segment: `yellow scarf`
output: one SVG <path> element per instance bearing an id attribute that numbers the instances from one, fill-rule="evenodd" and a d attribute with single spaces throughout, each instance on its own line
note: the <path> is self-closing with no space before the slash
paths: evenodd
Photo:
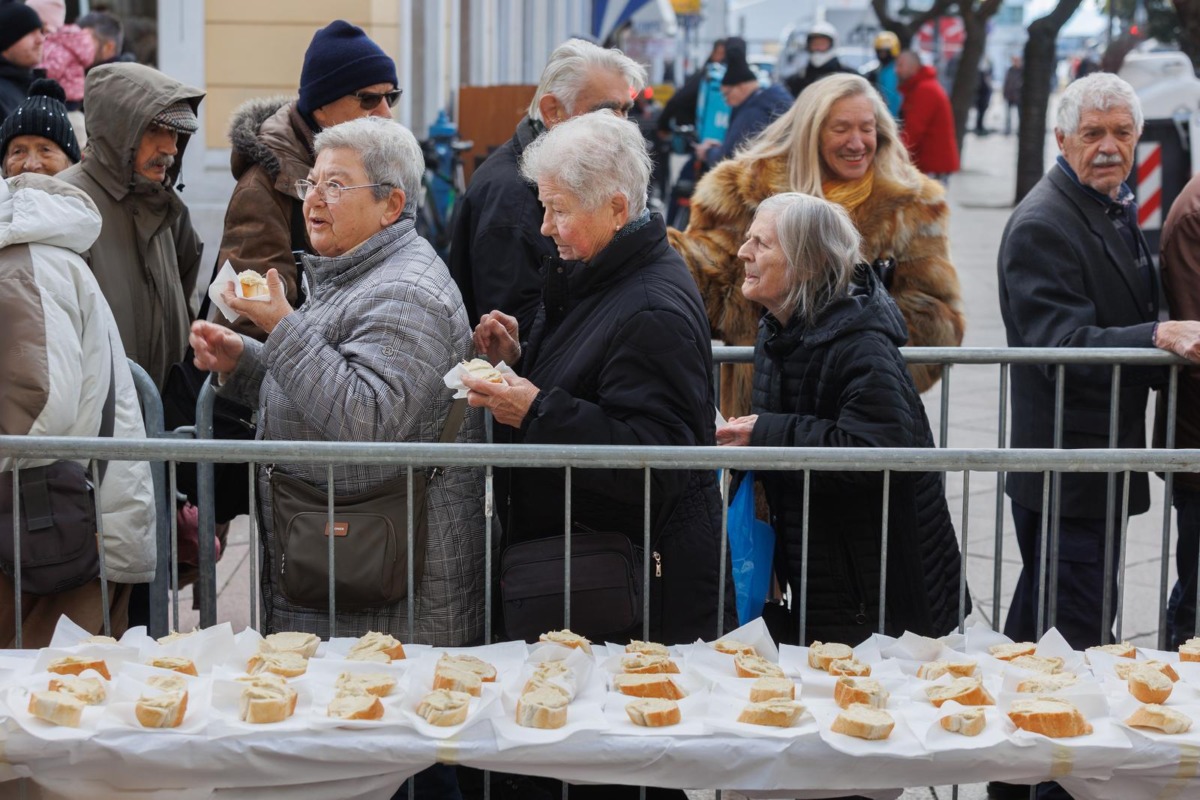
<path id="1" fill-rule="evenodd" d="M 852 212 L 869 198 L 873 188 L 873 170 L 869 170 L 863 177 L 855 181 L 827 180 L 822 182 L 822 190 L 826 199 L 845 208 L 847 212 Z"/>

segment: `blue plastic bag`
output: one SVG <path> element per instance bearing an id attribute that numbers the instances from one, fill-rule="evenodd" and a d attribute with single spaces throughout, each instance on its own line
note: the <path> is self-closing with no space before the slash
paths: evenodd
<path id="1" fill-rule="evenodd" d="M 753 472 L 746 472 L 729 507 L 727 529 L 739 625 L 743 625 L 761 616 L 763 607 L 770 587 L 775 540 L 775 534 L 771 526 L 755 518 L 754 478 Z"/>

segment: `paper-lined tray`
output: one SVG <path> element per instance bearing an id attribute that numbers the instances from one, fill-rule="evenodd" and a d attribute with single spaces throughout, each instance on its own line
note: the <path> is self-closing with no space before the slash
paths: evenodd
<path id="1" fill-rule="evenodd" d="M 906 717 L 910 726 L 925 749 L 931 753 L 983 749 L 1000 746 L 1009 741 L 1008 732 L 1001 714 L 996 706 L 966 707 L 949 700 L 939 708 L 928 704 L 926 708 L 914 705 L 906 710 Z M 973 737 L 944 730 L 939 720 L 957 713 L 967 708 L 980 708 L 986 717 L 983 731 Z"/>
<path id="2" fill-rule="evenodd" d="M 171 728 L 145 728 L 136 718 L 136 704 L 140 698 L 158 696 L 164 692 L 149 685 L 144 681 L 153 675 L 172 674 L 167 671 L 155 668 L 130 665 L 116 680 L 110 697 L 109 712 L 101 718 L 99 726 L 100 730 L 133 730 L 156 734 L 185 734 L 196 735 L 206 732 L 211 715 L 211 679 L 204 677 L 181 676 L 187 685 L 187 704 L 183 719 L 179 726 Z"/>
<path id="3" fill-rule="evenodd" d="M 535 648 L 528 661 L 515 677 L 505 681 L 499 715 L 492 719 L 492 725 L 496 738 L 497 748 L 502 751 L 516 747 L 560 742 L 582 731 L 607 729 L 609 724 L 604 711 L 606 692 L 605 678 L 592 657 L 580 651 L 554 645 Z M 524 687 L 536 664 L 546 660 L 562 661 L 571 668 L 574 678 L 574 694 L 567 707 L 567 722 L 563 727 L 555 729 L 527 728 L 516 723 L 516 706 Z"/>
<path id="4" fill-rule="evenodd" d="M 721 679 L 715 683 L 708 699 L 706 722 L 710 729 L 751 738 L 794 739 L 818 734 L 817 722 L 810 709 L 808 699 L 802 696 L 802 689 L 797 685 L 796 699 L 805 709 L 792 727 L 785 728 L 739 722 L 738 718 L 749 702 L 749 692 L 753 679 Z"/>
<path id="5" fill-rule="evenodd" d="M 604 713 L 607 723 L 605 734 L 629 736 L 692 736 L 703 735 L 708 732 L 706 720 L 710 699 L 706 692 L 695 692 L 676 702 L 680 711 L 681 721 L 675 725 L 659 727 L 647 727 L 638 725 L 631 720 L 625 706 L 639 699 L 616 692 L 609 692 L 605 700 Z"/>
<path id="6" fill-rule="evenodd" d="M 1018 745 L 1052 743 L 1072 751 L 1097 750 L 1124 750 L 1132 747 L 1129 739 L 1110 714 L 1107 699 L 1102 695 L 1087 694 L 1072 696 L 1068 701 L 1077 707 L 1093 728 L 1093 733 L 1081 736 L 1056 738 L 1018 728 L 1006 715 L 1015 701 L 1036 699 L 1037 695 L 1001 693 L 997 702 L 1010 740 Z"/>
<path id="7" fill-rule="evenodd" d="M 410 725 L 423 735 L 436 739 L 450 738 L 494 715 L 502 693 L 502 678 L 518 670 L 521 662 L 518 655 L 524 652 L 525 646 L 522 641 L 469 649 L 438 648 L 427 651 L 408 666 L 406 677 L 407 685 L 401 700 L 401 713 Z M 466 719 L 461 723 L 451 726 L 435 726 L 416 713 L 424 697 L 433 691 L 434 677 L 438 661 L 443 653 L 459 653 L 468 653 L 492 665 L 497 671 L 497 681 L 483 682 L 480 689 L 480 696 L 470 698 Z"/>
<path id="8" fill-rule="evenodd" d="M 404 697 L 407 691 L 407 670 L 393 665 L 401 662 L 389 664 L 365 662 L 352 662 L 315 658 L 311 660 L 305 677 L 313 698 L 311 721 L 314 728 L 373 728 L 412 725 L 403 712 Z M 328 716 L 328 707 L 338 693 L 336 685 L 338 678 L 344 673 L 363 675 L 386 675 L 396 682 L 388 694 L 380 698 L 384 714 L 379 720 L 349 720 Z"/>
<path id="9" fill-rule="evenodd" d="M 212 711 L 208 734 L 217 737 L 267 731 L 274 733 L 291 733 L 309 730 L 311 725 L 310 715 L 312 711 L 313 697 L 307 677 L 287 679 L 288 686 L 297 692 L 297 700 L 295 710 L 291 716 L 281 721 L 272 723 L 247 723 L 240 719 L 240 698 L 247 685 L 236 679 L 246 677 L 246 673 L 218 666 L 212 674 Z"/>
<path id="10" fill-rule="evenodd" d="M 28 711 L 31 693 L 48 691 L 49 681 L 61 676 L 43 671 L 35 671 L 0 692 L 0 697 L 7 708 L 0 707 L 0 712 L 6 712 L 25 731 L 36 738 L 46 741 L 64 741 L 88 739 L 98 732 L 113 696 L 113 685 L 93 671 L 87 671 L 80 677 L 99 678 L 105 686 L 106 700 L 100 705 L 88 705 L 83 709 L 80 727 L 62 726 L 37 718 Z"/>
<path id="11" fill-rule="evenodd" d="M 841 710 L 832 700 L 811 699 L 809 708 L 816 720 L 821 738 L 831 747 L 840 752 L 854 756 L 877 756 L 884 755 L 894 758 L 921 758 L 927 755 L 923 745 L 909 725 L 901 708 L 892 703 L 886 709 L 896 724 L 886 740 L 868 740 L 833 732 L 830 727 Z"/>

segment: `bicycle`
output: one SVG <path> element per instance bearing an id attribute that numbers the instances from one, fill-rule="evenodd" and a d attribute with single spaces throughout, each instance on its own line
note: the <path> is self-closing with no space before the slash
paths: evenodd
<path id="1" fill-rule="evenodd" d="M 417 232 L 433 246 L 443 261 L 447 261 L 452 238 L 455 207 L 458 199 L 465 191 L 465 176 L 461 154 L 474 148 L 473 142 L 456 140 L 456 130 L 446 121 L 443 111 L 430 130 L 430 138 L 420 142 L 425 160 L 425 168 L 422 180 L 422 196 L 416 219 Z"/>

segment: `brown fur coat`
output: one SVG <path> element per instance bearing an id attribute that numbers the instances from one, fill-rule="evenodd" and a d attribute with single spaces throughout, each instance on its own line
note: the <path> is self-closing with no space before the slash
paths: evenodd
<path id="1" fill-rule="evenodd" d="M 962 342 L 965 324 L 957 274 L 950 260 L 948 235 L 949 213 L 941 185 L 922 176 L 918 191 L 884 181 L 877 176 L 872 195 L 850 215 L 862 236 L 864 259 L 893 258 L 897 265 L 890 292 L 907 322 L 911 346 L 958 346 Z M 668 230 L 670 243 L 684 257 L 704 299 L 713 335 L 731 345 L 754 345 L 761 309 L 741 296 L 743 270 L 737 254 L 759 204 L 770 195 L 790 191 L 785 159 L 751 161 L 736 157 L 720 164 L 700 181 L 692 198 L 690 222 L 686 231 Z M 721 410 L 729 417 L 750 413 L 751 367 L 725 365 L 722 369 Z M 919 391 L 925 391 L 937 382 L 940 367 L 915 365 L 910 368 Z"/>

